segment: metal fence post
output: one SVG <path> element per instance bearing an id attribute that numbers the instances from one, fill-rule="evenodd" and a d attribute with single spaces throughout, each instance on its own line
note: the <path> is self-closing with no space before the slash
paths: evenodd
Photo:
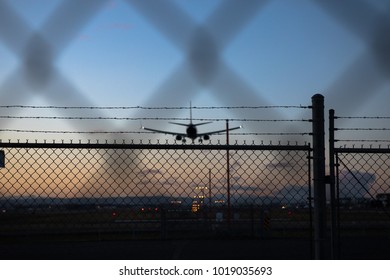
<path id="1" fill-rule="evenodd" d="M 231 197 L 230 191 L 231 193 L 230 174 L 230 159 L 229 140 L 229 121 L 227 118 L 226 123 L 226 144 L 227 148 L 226 153 L 227 175 L 227 217 L 228 229 L 230 232 L 231 226 Z"/>
<path id="2" fill-rule="evenodd" d="M 325 141 L 324 118 L 324 96 L 320 94 L 317 94 L 312 97 L 312 116 L 313 160 L 313 176 L 314 198 L 314 239 L 315 259 L 325 259 L 326 225 L 326 202 L 325 179 Z"/>
<path id="3" fill-rule="evenodd" d="M 164 207 L 162 205 L 160 208 L 160 237 L 163 241 L 164 240 L 167 238 L 167 220 L 166 211 Z"/>
<path id="4" fill-rule="evenodd" d="M 329 161 L 330 193 L 331 215 L 331 258 L 334 259 L 338 258 L 338 242 L 339 242 L 338 238 L 337 230 L 338 232 L 337 223 L 337 212 L 336 201 L 335 178 L 335 154 L 334 150 L 335 144 L 335 134 L 334 136 L 335 130 L 334 124 L 335 116 L 335 112 L 332 108 L 329 112 Z"/>

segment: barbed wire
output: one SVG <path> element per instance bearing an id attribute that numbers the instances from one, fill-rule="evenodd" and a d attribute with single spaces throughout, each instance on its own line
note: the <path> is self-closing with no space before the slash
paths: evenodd
<path id="1" fill-rule="evenodd" d="M 390 128 L 335 128 L 336 131 L 390 131 Z"/>
<path id="2" fill-rule="evenodd" d="M 333 140 L 336 142 L 355 143 L 390 143 L 390 139 L 380 139 L 386 137 L 380 132 L 385 132 L 390 131 L 390 127 L 368 127 L 373 124 L 369 122 L 364 124 L 360 127 L 338 127 L 334 128 L 335 133 L 337 131 L 341 132 L 338 136 L 341 138 Z M 386 116 L 338 116 L 334 118 L 337 119 L 360 120 L 374 121 L 385 120 L 390 119 L 390 117 Z M 368 132 L 373 132 L 369 137 L 373 139 L 366 139 Z M 381 125 L 384 123 L 382 121 Z"/>
<path id="3" fill-rule="evenodd" d="M 141 131 L 76 131 L 56 130 L 38 130 L 18 129 L 0 129 L 0 132 L 5 132 L 26 133 L 32 133 L 53 134 L 152 134 L 155 132 Z"/>
<path id="4" fill-rule="evenodd" d="M 229 133 L 229 135 L 237 135 L 246 136 L 251 135 L 270 136 L 297 136 L 312 135 L 312 133 L 308 132 L 300 132 L 292 133 L 274 132 L 264 132 L 266 133 L 260 132 L 255 132 L 243 133 L 235 132 L 233 133 Z"/>
<path id="5" fill-rule="evenodd" d="M 27 113 L 22 111 L 21 115 L 7 114 L 0 115 L 0 119 L 38 120 L 54 120 L 98 121 L 102 120 L 119 121 L 179 121 L 188 122 L 192 121 L 207 122 L 219 122 L 228 120 L 238 122 L 281 122 L 285 123 L 290 122 L 311 122 L 311 119 L 266 119 L 244 118 L 210 118 L 166 117 L 141 117 L 99 116 L 73 116 L 75 115 L 62 116 L 44 115 L 42 111 L 37 115 L 31 111 Z M 204 110 L 227 109 L 260 109 L 283 108 L 312 108 L 309 106 L 296 105 L 272 106 L 181 106 L 175 107 L 159 106 L 155 107 L 145 106 L 49 106 L 27 105 L 1 105 L 0 108 L 5 109 L 56 109 L 70 110 L 74 109 L 79 110 L 135 110 L 139 109 L 146 110 L 174 110 L 195 109 Z M 96 130 L 92 131 L 50 130 L 45 129 L 15 128 L 2 128 L 0 132 L 40 134 L 139 134 L 156 134 L 156 132 L 146 131 L 125 130 L 111 131 Z M 309 133 L 277 133 L 271 132 L 263 133 L 254 132 L 246 133 L 237 132 L 230 135 L 252 136 L 256 135 L 271 136 L 296 135 L 309 135 Z M 214 135 L 222 135 L 223 132 Z"/>
<path id="6" fill-rule="evenodd" d="M 25 133 L 31 133 L 54 134 L 162 134 L 162 133 L 147 131 L 90 131 L 77 131 L 55 130 L 40 130 L 18 129 L 0 129 L 0 132 L 4 132 Z M 242 133 L 236 132 L 234 133 L 229 133 L 229 135 L 242 135 L 240 136 L 251 135 L 276 136 L 297 135 L 309 135 L 312 133 L 306 132 L 299 133 L 267 132 L 258 132 Z M 224 133 L 216 133 L 215 135 L 224 135 Z"/>
<path id="7" fill-rule="evenodd" d="M 386 116 L 335 116 L 335 119 L 369 119 L 367 120 L 374 119 L 390 119 L 390 117 Z"/>
<path id="8" fill-rule="evenodd" d="M 134 109 L 153 110 L 176 110 L 193 109 L 204 110 L 227 109 L 310 109 L 312 106 L 296 105 L 280 105 L 282 106 L 274 105 L 246 106 L 158 106 L 154 107 L 148 106 L 49 106 L 27 105 L 1 105 L 0 108 L 5 109 L 19 108 L 26 109 L 64 109 L 62 110 L 74 109 L 81 110 L 79 109 L 98 110 L 130 110 Z"/>
<path id="9" fill-rule="evenodd" d="M 41 110 L 39 115 L 35 115 L 31 110 L 29 113 L 23 112 L 19 115 L 9 114 L 0 115 L 0 119 L 38 120 L 63 120 L 90 121 L 88 120 L 97 121 L 103 120 L 120 121 L 181 121 L 217 122 L 229 120 L 229 121 L 242 122 L 311 122 L 311 119 L 265 119 L 243 118 L 210 118 L 166 117 L 145 117 L 87 116 L 74 116 L 69 115 L 62 116 L 44 115 Z M 310 108 L 312 107 L 299 105 L 300 106 L 191 106 L 169 107 L 123 106 L 47 106 L 25 105 L 2 105 L 0 108 L 11 109 L 60 109 L 69 110 L 73 109 L 80 110 L 131 110 L 135 109 L 152 110 L 168 110 L 197 109 L 208 109 L 212 110 L 217 109 L 258 109 L 281 108 Z M 138 130 L 126 130 L 108 131 L 101 129 L 87 131 L 65 130 L 32 129 L 30 128 L 1 128 L 0 132 L 38 134 L 87 134 L 91 135 L 102 134 L 134 134 L 143 135 L 158 134 L 158 132 Z M 294 133 L 272 132 L 236 132 L 229 135 L 242 136 L 263 136 L 310 135 L 310 133 L 302 132 Z M 223 131 L 214 135 L 224 135 Z"/>
<path id="10" fill-rule="evenodd" d="M 145 120 L 168 121 L 190 121 L 191 118 L 182 118 L 162 117 L 94 117 L 72 116 L 17 116 L 1 115 L 0 119 L 30 119 L 61 120 L 112 120 L 141 121 Z M 311 122 L 311 119 L 258 119 L 236 118 L 230 118 L 227 120 L 231 121 L 254 122 Z M 192 120 L 195 121 L 226 121 L 226 118 L 192 118 Z"/>

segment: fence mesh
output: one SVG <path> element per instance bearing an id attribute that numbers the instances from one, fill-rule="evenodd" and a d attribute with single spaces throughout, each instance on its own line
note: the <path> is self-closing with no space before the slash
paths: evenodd
<path id="1" fill-rule="evenodd" d="M 227 146 L 191 145 L 187 146 L 175 145 L 170 146 L 134 145 L 99 146 L 89 145 L 26 145 L 4 147 L 7 162 L 1 171 L 1 233 L 7 235 L 42 233 L 50 234 L 85 233 L 123 233 L 135 238 L 185 238 L 210 236 L 221 234 L 249 235 L 257 237 L 265 236 L 308 236 L 311 231 L 309 198 L 310 194 L 309 146 L 230 146 L 227 152 Z"/>
<path id="2" fill-rule="evenodd" d="M 390 188 L 389 184 L 390 176 L 390 151 L 386 149 L 379 150 L 359 149 L 350 150 L 345 149 L 336 153 L 336 158 L 338 162 L 338 204 L 340 208 L 339 214 L 340 232 L 341 236 L 353 236 L 357 237 L 368 236 L 388 236 L 390 232 Z"/>

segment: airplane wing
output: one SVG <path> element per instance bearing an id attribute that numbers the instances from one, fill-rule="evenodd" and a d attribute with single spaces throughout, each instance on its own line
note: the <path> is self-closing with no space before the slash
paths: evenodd
<path id="1" fill-rule="evenodd" d="M 174 122 L 169 122 L 169 123 L 177 125 L 184 126 L 188 127 L 189 124 L 186 124 Z M 194 126 L 198 126 L 213 123 L 211 122 L 205 122 L 201 123 L 193 124 Z"/>
<path id="2" fill-rule="evenodd" d="M 173 132 L 160 130 L 144 127 L 141 128 L 144 130 L 151 131 L 153 132 L 172 135 L 178 136 L 185 137 L 188 135 L 181 133 Z"/>
<path id="3" fill-rule="evenodd" d="M 198 134 L 198 137 L 203 137 L 201 136 L 216 134 L 221 133 L 225 133 L 226 131 L 226 129 L 224 129 L 220 130 L 214 131 L 203 133 Z M 228 130 L 230 131 L 240 129 L 242 128 L 242 126 L 238 126 L 238 127 L 229 128 Z"/>
<path id="4" fill-rule="evenodd" d="M 169 122 L 169 123 L 182 126 L 186 126 L 187 128 L 188 124 L 185 124 L 173 122 Z"/>

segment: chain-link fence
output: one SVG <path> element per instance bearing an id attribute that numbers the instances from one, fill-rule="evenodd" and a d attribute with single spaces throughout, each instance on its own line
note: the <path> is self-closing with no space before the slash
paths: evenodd
<path id="1" fill-rule="evenodd" d="M 364 235 L 377 236 L 389 236 L 390 232 L 390 208 L 389 199 L 390 187 L 388 183 L 390 178 L 390 150 L 377 151 L 361 150 L 352 151 L 344 150 L 337 151 L 336 159 L 338 163 L 337 182 L 338 203 L 340 210 L 340 229 L 342 234 L 348 236 Z"/>
<path id="2" fill-rule="evenodd" d="M 285 145 L 233 144 L 167 144 L 101 143 L 27 143 L 3 142 L 0 146 L 5 156 L 5 165 L 1 168 L 0 229 L 2 236 L 50 236 L 84 234 L 90 238 L 104 236 L 131 239 L 187 239 L 220 237 L 265 239 L 272 238 L 304 238 L 310 246 L 314 245 L 327 254 L 327 244 L 331 243 L 332 257 L 343 257 L 344 244 L 350 244 L 352 239 L 362 240 L 366 246 L 374 239 L 387 238 L 390 232 L 389 195 L 390 150 L 379 145 L 356 148 L 356 144 L 333 147 L 339 141 L 350 141 L 335 139 L 335 131 L 350 132 L 348 128 L 334 127 L 335 116 L 331 114 L 329 151 L 330 179 L 315 177 L 314 166 L 321 159 L 325 175 L 325 159 L 316 156 L 310 145 L 289 144 Z M 330 183 L 329 192 L 321 198 L 324 206 L 315 203 L 320 193 L 315 190 L 325 190 L 326 182 Z M 324 235 L 324 242 L 319 244 L 315 233 Z M 353 131 L 366 131 L 355 127 Z M 384 128 L 377 128 L 382 132 L 387 132 Z M 321 179 L 324 186 L 318 185 Z"/>
<path id="3" fill-rule="evenodd" d="M 334 192 L 330 194 L 330 202 L 332 206 L 332 234 L 334 242 L 334 252 L 342 257 L 344 250 L 343 244 L 345 240 L 353 238 L 369 244 L 376 239 L 387 239 L 390 233 L 390 151 L 389 146 L 383 148 L 383 143 L 388 141 L 385 137 L 388 128 L 379 126 L 387 124 L 382 122 L 388 117 L 334 117 L 334 110 L 330 111 L 330 170 L 334 172 Z M 337 119 L 359 120 L 357 127 L 346 126 L 339 121 L 337 128 L 334 124 Z M 342 142 L 349 143 L 334 148 L 336 143 Z M 371 135 L 367 135 L 367 130 L 371 131 Z M 383 250 L 377 254 L 383 253 L 387 250 Z M 336 139 L 335 135 L 336 130 L 338 134 Z"/>
<path id="4" fill-rule="evenodd" d="M 5 168 L 1 168 L 1 235 L 90 233 L 125 234 L 127 238 L 194 238 L 226 235 L 260 237 L 302 237 L 311 235 L 310 175 L 309 146 L 205 145 L 172 145 L 46 144 L 22 144 L 2 143 L 6 159 Z"/>

